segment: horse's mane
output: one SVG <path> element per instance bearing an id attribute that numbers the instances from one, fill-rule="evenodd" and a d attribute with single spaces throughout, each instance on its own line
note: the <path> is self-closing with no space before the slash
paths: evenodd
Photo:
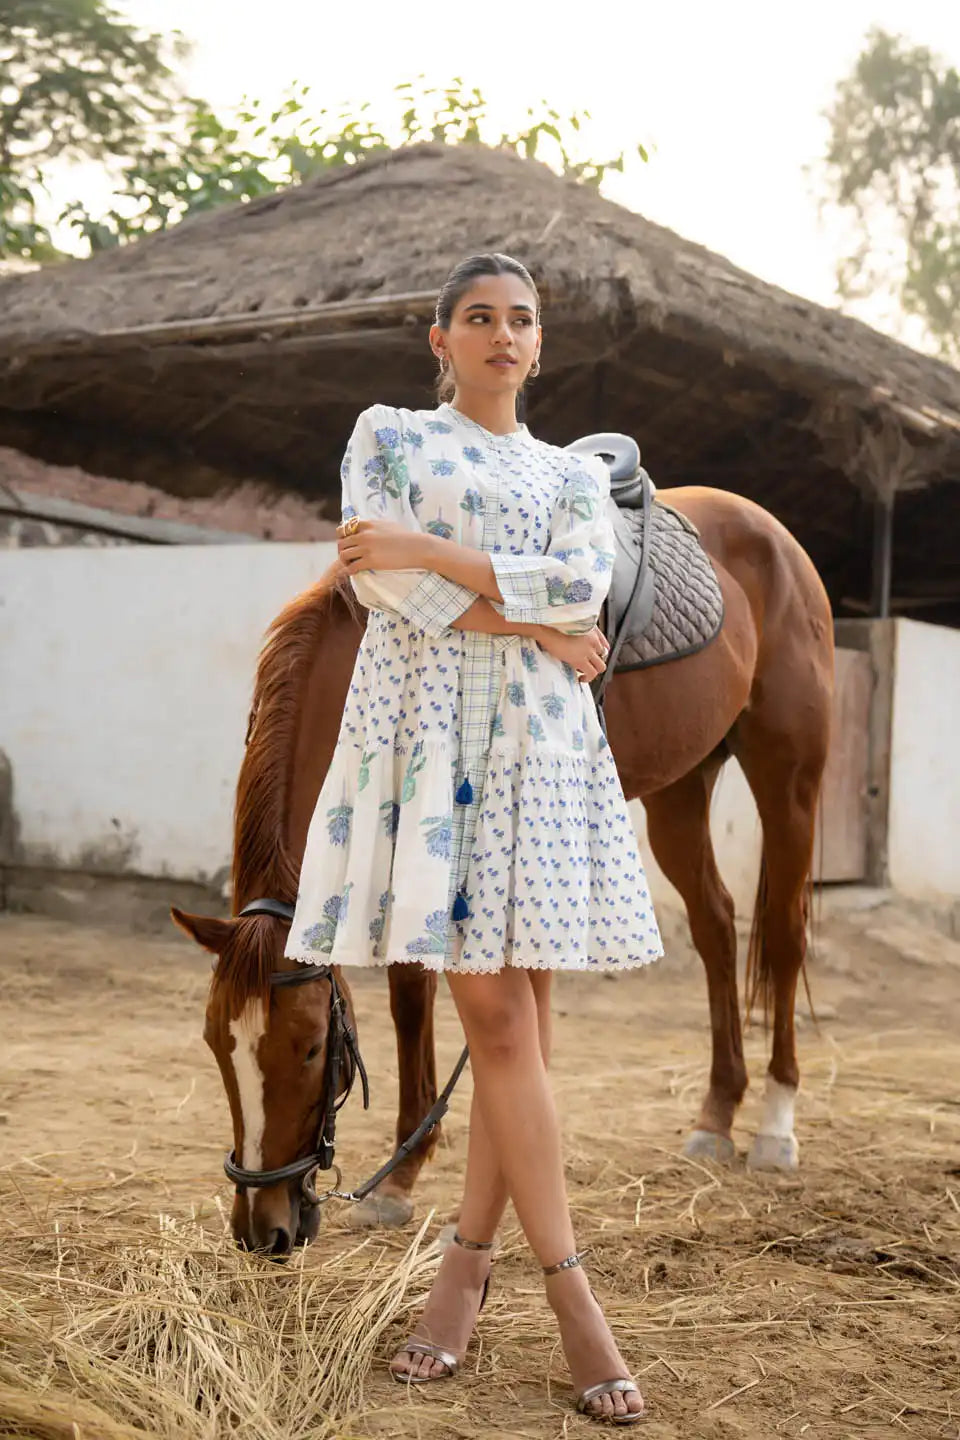
<path id="1" fill-rule="evenodd" d="M 300 857 L 290 854 L 285 835 L 298 730 L 302 713 L 300 698 L 325 630 L 334 617 L 338 598 L 362 626 L 363 616 L 339 559 L 310 588 L 291 601 L 270 625 L 258 662 L 235 803 L 232 890 L 235 909 L 260 896 L 295 903 L 299 879 Z M 214 971 L 213 985 L 225 989 L 230 1013 L 237 1016 L 254 996 L 266 996 L 284 929 L 281 921 L 268 916 L 255 916 L 236 922 L 233 938 Z"/>

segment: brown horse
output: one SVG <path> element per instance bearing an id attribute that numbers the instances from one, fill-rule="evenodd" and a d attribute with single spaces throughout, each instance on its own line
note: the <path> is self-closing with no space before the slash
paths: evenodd
<path id="1" fill-rule="evenodd" d="M 708 825 L 712 789 L 727 757 L 737 757 L 756 800 L 763 828 L 763 859 L 748 967 L 748 992 L 772 1010 L 773 1038 L 764 1114 L 749 1160 L 762 1168 L 792 1168 L 798 1161 L 792 1114 L 799 1076 L 795 1049 L 794 1001 L 806 947 L 806 914 L 819 790 L 828 747 L 833 671 L 832 622 L 827 596 L 809 558 L 779 522 L 757 505 L 726 492 L 686 487 L 667 492 L 670 504 L 696 523 L 719 577 L 725 601 L 723 630 L 709 647 L 685 660 L 613 677 L 605 699 L 608 733 L 625 794 L 645 802 L 651 851 L 685 901 L 695 944 L 706 967 L 713 1048 L 709 1087 L 685 1151 L 723 1161 L 733 1157 L 732 1122 L 747 1085 L 739 1015 L 733 902 L 718 873 Z M 236 807 L 233 901 L 237 911 L 260 895 L 294 902 L 308 825 L 333 751 L 364 620 L 339 562 L 278 617 L 261 656 Z M 208 1001 L 205 1035 L 218 1060 L 230 1101 L 238 1162 L 248 1169 L 274 1169 L 310 1152 L 316 1139 L 330 994 L 326 981 L 270 993 L 269 972 L 296 968 L 283 958 L 286 925 L 269 915 L 223 921 L 175 913 L 179 923 L 219 957 Z M 432 1016 L 437 976 L 406 964 L 389 968 L 391 1007 L 397 1035 L 400 1083 L 397 1139 L 410 1135 L 436 1096 Z M 296 1238 L 311 1239 L 316 1220 L 301 1215 L 298 1185 L 286 1182 L 236 1196 L 232 1224 L 238 1241 L 284 1253 Z M 410 1192 L 436 1134 L 411 1154 L 354 1217 L 362 1222 L 400 1224 L 412 1214 Z"/>

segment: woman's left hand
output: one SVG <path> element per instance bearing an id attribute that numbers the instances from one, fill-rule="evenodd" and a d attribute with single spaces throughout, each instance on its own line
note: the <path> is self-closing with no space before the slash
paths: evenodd
<path id="1" fill-rule="evenodd" d="M 352 534 L 344 534 L 344 524 L 338 526 L 338 552 L 349 573 L 371 570 L 397 570 L 423 568 L 423 544 L 424 536 L 392 521 L 361 519 Z"/>

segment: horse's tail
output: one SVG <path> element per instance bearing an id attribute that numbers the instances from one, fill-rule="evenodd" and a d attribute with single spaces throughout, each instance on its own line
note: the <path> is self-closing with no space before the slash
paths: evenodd
<path id="1" fill-rule="evenodd" d="M 747 953 L 745 980 L 746 1016 L 748 1023 L 758 1002 L 762 1003 L 765 1027 L 767 1026 L 774 998 L 774 974 L 765 926 L 768 884 L 766 856 L 762 852 L 758 882 Z M 804 883 L 802 914 L 804 929 L 811 923 L 816 924 L 813 915 L 813 870 L 811 866 Z M 811 1015 L 816 1022 L 806 963 L 806 952 L 801 962 L 801 973 Z"/>
<path id="2" fill-rule="evenodd" d="M 773 993 L 773 979 L 769 948 L 765 942 L 765 917 L 767 897 L 768 879 L 765 853 L 762 852 L 758 881 L 747 953 L 744 989 L 745 987 L 746 1017 L 749 1021 L 758 999 L 762 999 L 765 1024 L 768 1019 Z"/>

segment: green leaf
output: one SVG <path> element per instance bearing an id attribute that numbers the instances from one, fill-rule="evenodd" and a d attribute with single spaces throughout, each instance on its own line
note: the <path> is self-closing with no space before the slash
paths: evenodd
<path id="1" fill-rule="evenodd" d="M 911 46 L 902 38 L 876 28 L 871 30 L 851 72 L 838 84 L 829 114 L 830 134 L 822 164 L 823 200 L 849 215 L 853 236 L 849 253 L 839 258 L 836 275 L 839 293 L 847 301 L 883 295 L 896 302 L 903 314 L 917 316 L 925 325 L 932 345 L 948 358 L 960 359 L 960 112 L 960 73 L 924 46 Z"/>

